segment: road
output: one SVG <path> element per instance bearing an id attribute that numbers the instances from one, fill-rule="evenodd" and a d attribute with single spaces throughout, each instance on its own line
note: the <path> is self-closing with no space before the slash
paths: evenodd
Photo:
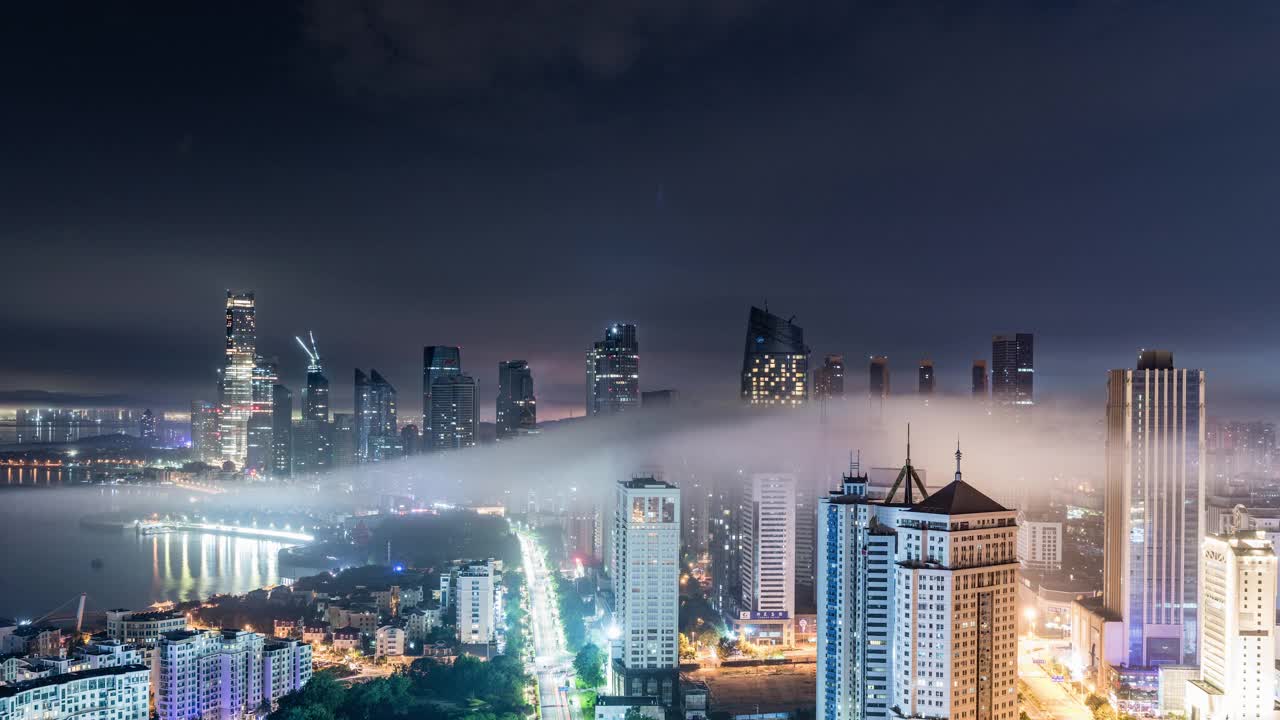
<path id="1" fill-rule="evenodd" d="M 1081 701 L 1070 695 L 1062 684 L 1054 682 L 1044 665 L 1035 663 L 1035 659 L 1044 660 L 1050 658 L 1050 647 L 1047 641 L 1020 637 L 1018 657 L 1019 669 L 1019 679 L 1025 683 L 1026 689 L 1033 697 L 1028 699 L 1023 708 L 1033 718 L 1048 720 L 1092 720 L 1093 714 Z"/>
<path id="2" fill-rule="evenodd" d="M 540 713 L 544 720 L 572 720 L 572 711 L 567 694 L 563 689 L 571 684 L 570 672 L 572 658 L 566 650 L 552 586 L 552 577 L 545 563 L 543 553 L 533 537 L 528 532 L 521 532 L 519 536 L 526 579 L 532 605 L 529 621 L 531 625 L 535 655 L 535 666 L 533 670 L 537 679 Z"/>

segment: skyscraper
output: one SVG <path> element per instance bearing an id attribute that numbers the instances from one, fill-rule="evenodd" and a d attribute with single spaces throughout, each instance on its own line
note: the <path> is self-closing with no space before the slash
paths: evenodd
<path id="1" fill-rule="evenodd" d="M 615 602 L 615 617 L 621 631 L 614 675 L 614 694 L 633 696 L 645 695 L 659 697 L 666 706 L 672 703 L 678 665 L 678 633 L 680 525 L 679 489 L 670 484 L 647 476 L 618 482 L 615 495 L 611 572 Z"/>
<path id="2" fill-rule="evenodd" d="M 1016 515 L 961 479 L 958 449 L 956 480 L 930 496 L 910 462 L 909 458 L 884 502 L 868 498 L 868 479 L 853 467 L 839 489 L 821 502 L 819 520 L 817 713 L 824 720 L 861 720 L 865 718 L 967 718 L 981 720 L 1011 720 L 1018 716 L 1016 655 Z"/>
<path id="3" fill-rule="evenodd" d="M 920 361 L 918 369 L 918 393 L 922 395 L 928 396 L 933 394 L 935 389 L 934 368 L 932 360 L 925 359 Z"/>
<path id="4" fill-rule="evenodd" d="M 271 474 L 276 477 L 288 477 L 292 475 L 293 457 L 292 409 L 292 392 L 284 385 L 278 383 L 273 386 L 272 421 L 272 449 Z"/>
<path id="5" fill-rule="evenodd" d="M 356 425 L 356 462 L 378 462 L 400 456 L 402 449 L 398 427 L 395 388 L 374 368 L 367 375 L 357 368 L 354 372 L 354 413 Z"/>
<path id="6" fill-rule="evenodd" d="M 430 450 L 435 451 L 475 446 L 479 440 L 478 417 L 478 387 L 473 377 L 463 374 L 445 374 L 435 379 L 431 392 L 431 435 L 428 440 Z"/>
<path id="7" fill-rule="evenodd" d="M 753 306 L 749 312 L 743 358 L 741 382 L 741 397 L 744 402 L 754 405 L 776 405 L 795 406 L 804 404 L 809 399 L 808 376 L 808 363 L 809 349 L 804 343 L 803 329 L 792 322 Z"/>
<path id="8" fill-rule="evenodd" d="M 232 462 L 239 468 L 245 467 L 248 451 L 248 425 L 253 405 L 253 373 L 256 363 L 256 342 L 255 299 L 252 291 L 238 292 L 228 290 L 225 314 L 226 336 L 224 362 L 220 385 L 219 433 L 222 460 Z"/>
<path id="9" fill-rule="evenodd" d="M 869 369 L 869 395 L 874 399 L 886 399 L 890 392 L 890 371 L 888 358 L 883 356 L 874 356 L 870 358 Z"/>
<path id="10" fill-rule="evenodd" d="M 1277 577 L 1277 557 L 1265 531 L 1243 531 L 1230 535 L 1208 535 L 1204 540 L 1201 554 L 1204 572 L 1200 595 L 1200 606 L 1204 616 L 1200 634 L 1201 659 L 1199 679 L 1190 681 L 1186 690 L 1186 717 L 1202 720 L 1228 720 L 1274 717 L 1276 679 L 1274 638 Z"/>
<path id="11" fill-rule="evenodd" d="M 527 362 L 523 360 L 501 361 L 498 366 L 498 392 L 496 400 L 496 439 L 501 440 L 536 431 L 536 401 L 532 375 Z"/>
<path id="12" fill-rule="evenodd" d="M 1199 552 L 1203 537 L 1205 470 L 1202 461 L 1205 445 L 1204 371 L 1175 368 L 1171 351 L 1141 351 L 1135 370 L 1112 370 L 1108 377 L 1106 475 L 1104 502 L 1104 570 L 1103 599 L 1106 609 L 1122 618 L 1127 646 L 1124 655 L 1129 666 L 1195 665 L 1199 658 Z"/>
<path id="13" fill-rule="evenodd" d="M 1034 405 L 1034 355 L 1033 351 L 1034 339 L 1032 333 L 1018 333 L 1013 335 L 995 335 L 992 340 L 991 389 L 992 399 L 996 405 L 1015 408 L 1024 408 Z"/>
<path id="14" fill-rule="evenodd" d="M 193 401 L 190 414 L 191 424 L 190 434 L 192 446 L 192 457 L 197 460 L 213 464 L 220 463 L 221 451 L 221 445 L 219 439 L 218 406 L 213 403 L 202 401 Z"/>
<path id="15" fill-rule="evenodd" d="M 455 346 L 424 346 L 423 351 L 423 393 L 422 408 L 423 414 L 422 427 L 426 450 L 431 451 L 435 446 L 433 439 L 435 436 L 431 422 L 432 410 L 431 406 L 432 386 L 437 379 L 442 377 L 461 374 L 460 348 Z"/>
<path id="16" fill-rule="evenodd" d="M 309 345 L 300 338 L 295 338 L 309 358 L 303 398 L 300 432 L 296 443 L 294 468 L 299 473 L 315 473 L 329 469 L 333 463 L 333 453 L 330 418 L 329 381 L 324 373 L 321 359 L 313 333 L 308 333 Z"/>
<path id="17" fill-rule="evenodd" d="M 355 465 L 357 461 L 356 452 L 356 443 L 357 433 L 356 420 L 353 414 L 335 412 L 330 430 L 332 459 L 331 468 L 345 468 Z"/>
<path id="18" fill-rule="evenodd" d="M 829 354 L 824 357 L 823 365 L 814 370 L 812 383 L 814 398 L 819 400 L 844 396 L 844 356 L 837 354 Z"/>
<path id="19" fill-rule="evenodd" d="M 259 476 L 265 476 L 271 469 L 272 463 L 274 416 L 272 408 L 274 387 L 278 378 L 277 364 L 257 356 L 251 378 L 252 404 L 248 426 L 248 446 L 245 469 Z"/>
<path id="20" fill-rule="evenodd" d="M 985 400 L 988 394 L 988 385 L 987 364 L 986 360 L 978 359 L 974 361 L 972 368 L 972 393 L 974 397 Z"/>
<path id="21" fill-rule="evenodd" d="M 159 440 L 159 436 L 157 418 L 149 408 L 144 410 L 139 422 L 139 434 L 141 439 L 153 444 Z"/>
<path id="22" fill-rule="evenodd" d="M 741 573 L 742 612 L 747 613 L 740 623 L 758 643 L 791 646 L 794 641 L 792 621 L 795 610 L 796 558 L 796 477 L 786 474 L 756 474 L 751 477 L 749 491 L 743 506 L 740 534 L 742 540 Z"/>
<path id="23" fill-rule="evenodd" d="M 632 324 L 615 323 L 607 328 L 603 340 L 595 342 L 586 357 L 586 412 L 588 416 L 605 415 L 629 411 L 640 407 L 641 397 L 639 389 L 639 352 L 636 326 Z"/>

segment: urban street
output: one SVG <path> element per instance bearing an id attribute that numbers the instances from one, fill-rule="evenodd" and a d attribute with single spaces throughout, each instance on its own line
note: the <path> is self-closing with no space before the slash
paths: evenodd
<path id="1" fill-rule="evenodd" d="M 534 667 L 530 670 L 536 675 L 540 716 L 548 720 L 572 720 L 574 716 L 568 694 L 570 685 L 571 657 L 565 648 L 564 637 L 556 604 L 552 578 L 541 547 L 529 531 L 519 531 L 519 537 L 531 606 L 530 618 L 535 654 Z"/>

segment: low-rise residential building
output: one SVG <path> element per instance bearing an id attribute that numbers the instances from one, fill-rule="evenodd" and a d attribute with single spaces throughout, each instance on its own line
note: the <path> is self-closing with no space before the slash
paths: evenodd
<path id="1" fill-rule="evenodd" d="M 628 711 L 632 708 L 636 708 L 643 716 L 652 720 L 661 720 L 664 716 L 664 711 L 658 698 L 646 696 L 599 696 L 595 708 L 595 720 L 625 720 Z"/>
<path id="2" fill-rule="evenodd" d="M 393 626 L 383 626 L 376 631 L 375 644 L 375 657 L 401 656 L 405 654 L 406 640 L 406 634 L 403 629 Z"/>
<path id="3" fill-rule="evenodd" d="M 323 645 L 329 643 L 330 626 L 326 623 L 309 623 L 304 625 L 302 632 L 302 638 L 303 642 L 313 645 Z"/>
<path id="4" fill-rule="evenodd" d="M 332 635 L 332 647 L 335 651 L 342 652 L 362 649 L 363 639 L 363 635 L 358 629 L 351 627 L 344 627 L 333 630 Z"/>
<path id="5" fill-rule="evenodd" d="M 405 627 L 409 640 L 413 642 L 425 642 L 432 631 L 441 624 L 441 612 L 439 608 L 432 608 L 418 607 L 403 614 L 406 623 Z"/>

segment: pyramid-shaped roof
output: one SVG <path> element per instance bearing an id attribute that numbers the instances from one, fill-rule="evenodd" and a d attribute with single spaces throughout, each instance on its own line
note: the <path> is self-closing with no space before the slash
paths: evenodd
<path id="1" fill-rule="evenodd" d="M 910 511 L 934 514 L 957 515 L 1002 512 L 1008 512 L 1006 508 L 980 491 L 970 484 L 960 479 L 956 479 L 945 487 L 930 495 L 924 500 L 911 506 Z"/>

